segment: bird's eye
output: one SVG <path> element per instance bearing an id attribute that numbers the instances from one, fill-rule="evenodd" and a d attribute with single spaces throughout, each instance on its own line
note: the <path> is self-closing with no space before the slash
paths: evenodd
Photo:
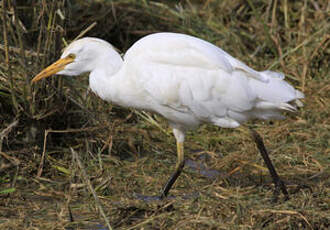
<path id="1" fill-rule="evenodd" d="M 72 53 L 67 56 L 67 57 L 71 59 L 75 59 L 76 57 L 76 55 Z"/>

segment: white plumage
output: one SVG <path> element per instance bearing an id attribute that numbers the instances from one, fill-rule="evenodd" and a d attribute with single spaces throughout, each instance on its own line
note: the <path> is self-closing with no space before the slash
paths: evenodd
<path id="1" fill-rule="evenodd" d="M 283 110 L 293 111 L 302 103 L 298 100 L 305 96 L 286 82 L 282 73 L 267 71 L 257 72 L 221 49 L 203 40 L 188 35 L 173 33 L 157 33 L 146 36 L 135 43 L 126 53 L 123 59 L 108 42 L 95 38 L 85 38 L 75 41 L 66 48 L 59 61 L 44 70 L 32 80 L 36 81 L 55 73 L 74 76 L 90 71 L 89 83 L 92 90 L 103 99 L 125 107 L 130 107 L 152 111 L 160 114 L 168 120 L 173 129 L 178 145 L 178 156 L 183 159 L 183 148 L 179 145 L 183 143 L 185 130 L 196 127 L 202 123 L 210 123 L 220 127 L 233 128 L 252 118 L 269 119 L 280 119 L 284 117 L 279 113 Z M 183 163 L 178 162 L 177 172 Z"/>

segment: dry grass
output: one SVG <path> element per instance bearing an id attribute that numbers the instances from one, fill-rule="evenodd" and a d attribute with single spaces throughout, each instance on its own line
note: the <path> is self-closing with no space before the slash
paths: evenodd
<path id="1" fill-rule="evenodd" d="M 329 229 L 330 184 L 329 117 L 329 83 L 330 43 L 329 4 L 326 0 L 292 1 L 265 0 L 183 1 L 178 5 L 173 1 L 145 1 L 129 0 L 107 1 L 23 1 L 16 5 L 7 0 L 1 2 L 0 71 L 0 229 L 104 229 L 106 224 L 99 210 L 100 205 L 113 229 Z M 241 128 L 233 130 L 204 126 L 188 135 L 185 154 L 189 162 L 170 194 L 176 197 L 161 201 L 147 202 L 137 198 L 136 194 L 157 195 L 175 164 L 176 158 L 174 138 L 170 134 L 167 124 L 161 117 L 154 115 L 148 118 L 131 110 L 119 108 L 103 101 L 87 90 L 87 77 L 71 78 L 53 78 L 31 87 L 30 79 L 46 65 L 57 58 L 65 43 L 82 33 L 103 38 L 124 51 L 139 38 L 147 34 L 159 31 L 171 31 L 191 34 L 207 40 L 219 46 L 256 69 L 271 68 L 285 73 L 289 81 L 304 92 L 306 96 L 304 108 L 284 121 L 268 122 L 252 122 Z M 253 126 L 262 134 L 278 172 L 287 184 L 291 197 L 289 201 L 271 202 L 273 187 L 270 177 L 247 131 L 246 126 Z M 92 197 L 93 189 L 97 195 L 99 202 Z"/>

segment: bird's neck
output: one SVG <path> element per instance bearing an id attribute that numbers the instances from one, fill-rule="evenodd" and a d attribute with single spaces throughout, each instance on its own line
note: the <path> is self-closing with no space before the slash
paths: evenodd
<path id="1" fill-rule="evenodd" d="M 122 66 L 122 64 L 120 67 L 116 66 L 116 70 L 113 69 L 108 66 L 101 67 L 94 69 L 90 72 L 89 79 L 89 84 L 92 91 L 104 100 L 109 101 L 115 101 L 116 95 L 118 90 L 117 85 L 118 80 L 116 79 L 120 78 L 120 74 Z"/>
<path id="2" fill-rule="evenodd" d="M 143 89 L 139 86 L 139 82 L 136 82 L 136 73 L 130 68 L 128 68 L 129 65 L 123 60 L 119 54 L 114 51 L 111 55 L 111 57 L 102 58 L 102 60 L 95 61 L 99 64 L 90 72 L 89 81 L 90 87 L 94 93 L 95 93 L 103 99 L 125 107 L 133 107 L 143 109 L 148 109 L 150 104 L 148 99 L 143 92 Z"/>
<path id="3" fill-rule="evenodd" d="M 117 104 L 124 105 L 123 101 L 126 101 L 122 98 L 123 92 L 127 92 L 127 87 L 125 82 L 129 82 L 126 72 L 125 68 L 125 64 L 123 60 L 119 54 L 114 50 L 108 52 L 104 53 L 104 55 L 98 57 L 94 63 L 97 63 L 90 73 L 89 80 L 90 87 L 94 93 L 95 93 L 99 96 L 104 100 L 113 102 Z"/>
<path id="4" fill-rule="evenodd" d="M 111 75 L 106 68 L 101 68 L 95 69 L 91 72 L 89 77 L 90 87 L 92 91 L 102 98 L 102 99 L 124 107 L 130 107 L 134 108 L 150 110 L 150 98 L 147 97 L 137 81 L 135 77 L 136 73 L 129 68 L 126 62 L 123 62 L 119 70 Z"/>

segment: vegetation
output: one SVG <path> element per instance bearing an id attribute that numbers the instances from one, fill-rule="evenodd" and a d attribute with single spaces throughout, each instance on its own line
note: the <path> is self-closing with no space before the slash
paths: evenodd
<path id="1" fill-rule="evenodd" d="M 329 106 L 330 80 L 329 76 L 330 50 L 329 2 L 325 0 L 284 1 L 272 0 L 222 0 L 149 1 L 143 0 L 92 1 L 50 0 L 33 0 L 19 1 L 1 0 L 0 67 L 0 229 L 103 229 L 109 224 L 115 229 L 329 229 L 330 195 Z M 31 78 L 44 67 L 59 57 L 62 48 L 76 37 L 93 36 L 107 40 L 124 53 L 134 42 L 144 35 L 162 31 L 169 31 L 190 34 L 212 42 L 255 69 L 269 69 L 284 72 L 289 82 L 306 94 L 305 107 L 296 114 L 290 114 L 286 120 L 270 122 L 254 121 L 234 130 L 205 126 L 188 134 L 186 145 L 186 167 L 171 191 L 172 197 L 163 201 L 143 200 L 142 195 L 157 195 L 175 166 L 176 158 L 175 141 L 164 119 L 156 115 L 118 107 L 102 101 L 88 89 L 88 77 L 53 77 L 34 85 L 30 84 Z M 287 201 L 272 202 L 273 185 L 268 172 L 246 127 L 254 127 L 263 137 L 276 169 L 287 185 L 291 198 Z"/>

